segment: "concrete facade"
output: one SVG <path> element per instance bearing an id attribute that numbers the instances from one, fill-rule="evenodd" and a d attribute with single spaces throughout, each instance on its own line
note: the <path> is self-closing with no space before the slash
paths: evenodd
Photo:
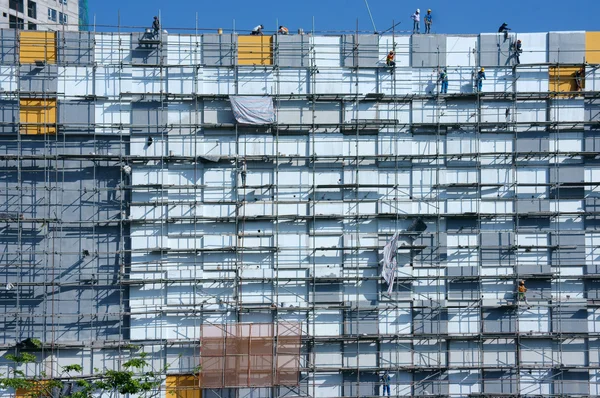
<path id="1" fill-rule="evenodd" d="M 79 15 L 80 9 L 78 0 L 0 0 L 0 29 L 15 29 L 15 28 L 28 30 L 75 31 L 79 31 Z"/>
<path id="2" fill-rule="evenodd" d="M 129 344 L 142 345 L 154 365 L 171 364 L 169 374 L 191 374 L 202 359 L 201 326 L 243 323 L 299 323 L 303 334 L 297 386 L 235 387 L 202 390 L 203 397 L 357 397 L 381 395 L 380 373 L 390 371 L 391 396 L 598 396 L 600 312 L 599 226 L 600 146 L 597 65 L 585 65 L 585 91 L 552 91 L 552 78 L 575 79 L 552 68 L 571 68 L 588 58 L 584 32 L 548 33 L 503 36 L 494 34 L 463 36 L 288 36 L 273 40 L 273 65 L 237 65 L 237 35 L 162 35 L 157 44 L 140 42 L 140 34 L 58 32 L 55 61 L 19 64 L 18 32 L 0 29 L 0 264 L 1 346 L 6 351 L 28 337 L 45 342 L 41 357 L 48 370 L 77 362 L 88 375 L 95 368 L 118 368 Z M 277 122 L 272 125 L 238 125 L 231 109 L 230 95 L 268 96 L 273 99 Z M 428 228 L 399 240 L 396 282 L 390 295 L 381 275 L 382 248 L 396 231 L 404 231 L 420 218 Z M 40 100 L 56 117 L 51 130 L 43 118 L 37 135 L 22 134 L 30 120 L 24 100 Z M 448 67 L 449 94 L 439 95 L 438 68 Z M 523 39 L 521 65 L 515 65 L 510 43 Z M 526 280 L 528 304 L 517 301 L 517 282 Z M 483 65 L 488 78 L 478 94 L 474 74 Z M 395 72 L 385 66 L 385 56 L 392 48 L 397 52 Z"/>

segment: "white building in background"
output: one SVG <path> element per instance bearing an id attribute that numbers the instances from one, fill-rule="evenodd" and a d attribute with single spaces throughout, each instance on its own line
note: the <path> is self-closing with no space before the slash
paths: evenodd
<path id="1" fill-rule="evenodd" d="M 61 30 L 75 31 L 79 31 L 79 5 L 77 0 L 0 0 L 0 28 L 7 29 L 5 28 L 29 30 L 46 30 L 63 31 Z"/>

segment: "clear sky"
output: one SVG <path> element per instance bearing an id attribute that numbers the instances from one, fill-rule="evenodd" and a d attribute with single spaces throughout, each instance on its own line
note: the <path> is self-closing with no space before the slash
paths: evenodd
<path id="1" fill-rule="evenodd" d="M 242 33 L 259 24 L 263 24 L 266 30 L 276 30 L 277 23 L 287 26 L 293 33 L 300 27 L 309 32 L 314 17 L 316 31 L 354 31 L 358 20 L 360 30 L 367 31 L 373 30 L 364 0 L 258 0 L 104 0 L 89 0 L 89 13 L 90 23 L 96 20 L 97 30 L 116 30 L 108 25 L 117 26 L 119 19 L 122 26 L 150 26 L 153 16 L 160 13 L 163 27 L 175 33 L 182 27 L 194 31 L 198 14 L 198 28 L 214 30 L 218 28 L 231 30 L 235 21 L 236 32 Z M 432 0 L 422 1 L 368 0 L 377 28 L 380 32 L 391 27 L 393 21 L 402 23 L 397 28 L 403 31 L 412 28 L 410 16 L 418 6 L 423 14 L 428 8 L 432 9 L 434 18 L 433 33 L 476 33 L 496 31 L 502 22 L 507 22 L 512 29 L 518 32 L 529 32 L 571 30 L 600 31 L 600 0 L 581 0 L 577 1 L 555 0 L 479 0 Z"/>

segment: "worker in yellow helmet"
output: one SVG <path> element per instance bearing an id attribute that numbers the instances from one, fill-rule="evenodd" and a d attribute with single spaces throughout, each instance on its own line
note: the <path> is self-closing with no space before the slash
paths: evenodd
<path id="1" fill-rule="evenodd" d="M 485 69 L 483 66 L 477 74 L 477 83 L 478 91 L 481 92 L 482 90 L 483 79 L 484 80 L 486 80 Z"/>
<path id="2" fill-rule="evenodd" d="M 430 34 L 431 33 L 432 17 L 432 10 L 428 8 L 427 13 L 424 18 L 426 31 L 425 32 L 426 34 Z"/>

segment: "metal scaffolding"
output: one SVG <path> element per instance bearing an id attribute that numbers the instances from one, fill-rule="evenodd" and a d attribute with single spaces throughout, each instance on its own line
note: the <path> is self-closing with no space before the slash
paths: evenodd
<path id="1" fill-rule="evenodd" d="M 120 368 L 131 345 L 142 345 L 155 365 L 170 365 L 164 392 L 209 397 L 353 397 L 382 396 L 382 372 L 389 371 L 392 396 L 591 396 L 599 393 L 600 271 L 597 197 L 600 189 L 600 94 L 599 55 L 583 33 L 497 34 L 469 36 L 373 34 L 303 35 L 254 37 L 230 34 L 125 33 L 120 26 L 117 33 L 66 32 L 26 38 L 23 32 L 0 30 L 0 162 L 2 170 L 0 211 L 2 286 L 2 346 L 6 351 L 29 337 L 43 341 L 40 357 L 51 378 L 61 366 L 77 363 L 90 375 L 97 368 Z M 250 126 L 236 122 L 228 99 L 232 95 L 272 97 L 277 121 L 270 125 Z M 428 229 L 400 237 L 394 290 L 389 296 L 380 272 L 381 249 L 395 232 L 405 230 L 419 218 Z M 213 378 L 203 386 L 199 380 L 174 378 L 193 374 L 202 362 Z M 444 66 L 449 70 L 449 94 L 441 94 L 437 75 Z M 517 301 L 518 281 L 526 280 L 528 303 Z M 512 48 L 517 36 L 525 42 L 517 65 Z M 298 326 L 300 347 L 281 332 Z M 478 91 L 476 72 L 484 66 L 488 76 Z M 396 68 L 385 66 L 385 56 L 396 51 Z M 260 339 L 244 331 L 247 323 L 256 325 Z M 580 91 L 574 72 L 584 70 Z M 205 329 L 214 333 L 201 345 Z"/>

